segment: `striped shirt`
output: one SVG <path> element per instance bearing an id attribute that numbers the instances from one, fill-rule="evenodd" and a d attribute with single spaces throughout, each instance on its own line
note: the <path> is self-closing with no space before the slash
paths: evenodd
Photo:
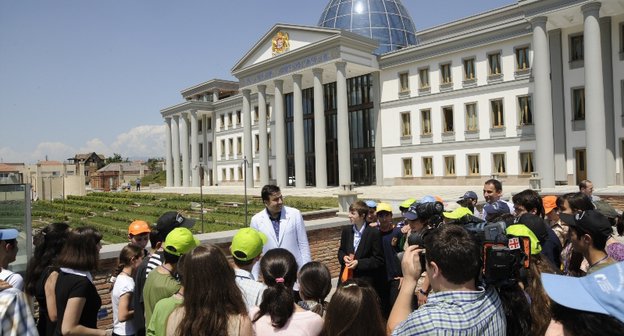
<path id="1" fill-rule="evenodd" d="M 430 294 L 426 304 L 414 311 L 393 331 L 392 335 L 478 335 L 483 336 L 506 335 L 506 318 L 497 292 L 492 288 L 487 289 L 479 288 L 475 291 L 448 291 Z"/>
<path id="2" fill-rule="evenodd" d="M 20 290 L 13 288 L 10 288 L 0 291 L 0 322 L 1 326 L 0 331 L 0 335 L 7 336 L 20 336 L 37 335 L 37 329 L 25 294 Z"/>
<path id="3" fill-rule="evenodd" d="M 243 295 L 247 308 L 250 309 L 255 306 L 259 306 L 262 300 L 262 296 L 264 291 L 267 287 L 266 285 L 260 282 L 256 281 L 251 273 L 243 269 L 235 268 L 235 273 L 236 277 L 235 280 Z"/>
<path id="4" fill-rule="evenodd" d="M 159 266 L 162 265 L 163 258 L 162 253 L 153 253 L 150 257 L 146 267 L 146 272 L 145 277 L 147 280 L 147 277 L 151 271 L 155 269 Z"/>

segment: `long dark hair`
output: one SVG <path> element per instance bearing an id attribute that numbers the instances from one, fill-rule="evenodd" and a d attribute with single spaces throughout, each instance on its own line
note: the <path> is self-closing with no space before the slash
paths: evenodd
<path id="1" fill-rule="evenodd" d="M 79 228 L 72 230 L 69 234 L 66 242 L 58 257 L 57 261 L 58 267 L 65 267 L 83 271 L 94 271 L 97 269 L 99 261 L 99 251 L 97 245 L 102 240 L 102 235 L 95 229 L 91 227 L 79 227 Z"/>
<path id="2" fill-rule="evenodd" d="M 30 295 L 34 296 L 36 291 L 36 286 L 44 271 L 48 267 L 53 265 L 56 258 L 63 247 L 67 238 L 69 230 L 69 225 L 65 223 L 60 222 L 58 223 L 52 223 L 37 232 L 33 238 L 35 247 L 33 256 L 29 262 L 27 267 L 25 285 L 25 292 Z"/>
<path id="3" fill-rule="evenodd" d="M 302 266 L 298 276 L 300 288 L 300 295 L 306 300 L 316 301 L 316 304 L 309 310 L 320 315 L 323 316 L 325 309 L 325 299 L 331 290 L 331 275 L 327 266 L 320 262 L 315 261 L 311 261 Z"/>
<path id="4" fill-rule="evenodd" d="M 540 254 L 530 255 L 530 261 L 527 280 L 525 284 L 525 292 L 529 295 L 531 302 L 530 308 L 531 318 L 531 335 L 544 335 L 552 318 L 551 307 L 551 301 L 546 292 L 542 284 L 541 277 L 542 273 L 556 274 L 557 270 L 549 261 Z"/>
<path id="5" fill-rule="evenodd" d="M 328 305 L 321 335 L 328 336 L 367 335 L 378 336 L 386 335 L 385 325 L 381 313 L 379 299 L 373 288 L 365 282 L 358 279 L 350 279 L 340 284 Z"/>
<path id="6" fill-rule="evenodd" d="M 131 265 L 133 260 L 138 257 L 143 255 L 144 251 L 141 247 L 135 244 L 130 243 L 122 248 L 119 255 L 116 269 L 112 272 L 112 277 L 116 278 L 123 270 L 126 267 Z M 110 287 L 110 291 L 112 291 L 114 287 L 114 281 Z"/>
<path id="7" fill-rule="evenodd" d="M 196 247 L 183 257 L 182 278 L 185 294 L 183 305 L 184 309 L 184 316 L 176 330 L 176 336 L 221 335 L 227 336 L 228 319 L 233 315 L 247 314 L 246 307 L 240 290 L 235 281 L 235 274 L 221 249 L 212 244 L 204 244 Z"/>
<path id="8" fill-rule="evenodd" d="M 252 322 L 256 322 L 263 316 L 267 314 L 271 317 L 272 326 L 279 329 L 284 327 L 294 312 L 294 299 L 292 290 L 297 278 L 297 264 L 294 256 L 287 249 L 280 248 L 270 250 L 262 257 L 260 265 L 261 270 L 264 281 L 267 287 L 263 293 L 262 301 L 259 307 L 259 310 L 253 318 Z"/>

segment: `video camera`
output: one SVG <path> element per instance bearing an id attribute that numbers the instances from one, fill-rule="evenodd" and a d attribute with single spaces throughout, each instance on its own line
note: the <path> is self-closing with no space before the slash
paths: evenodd
<path id="1" fill-rule="evenodd" d="M 507 226 L 505 222 L 487 223 L 483 230 L 484 240 L 480 246 L 482 246 L 483 270 L 482 274 L 484 283 L 499 287 L 510 285 L 526 278 L 528 270 L 531 251 L 531 243 L 529 237 L 518 237 L 505 234 Z"/>

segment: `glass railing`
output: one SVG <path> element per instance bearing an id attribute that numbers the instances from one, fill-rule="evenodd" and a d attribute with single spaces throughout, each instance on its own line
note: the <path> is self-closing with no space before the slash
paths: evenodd
<path id="1" fill-rule="evenodd" d="M 15 261 L 10 262 L 8 269 L 24 274 L 28 260 L 32 254 L 32 234 L 31 211 L 31 188 L 30 184 L 0 184 L 0 229 L 13 228 L 19 231 L 19 235 L 17 239 L 18 251 Z"/>

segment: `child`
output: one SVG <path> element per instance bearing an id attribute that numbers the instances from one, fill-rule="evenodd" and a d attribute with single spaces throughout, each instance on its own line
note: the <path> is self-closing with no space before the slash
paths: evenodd
<path id="1" fill-rule="evenodd" d="M 313 261 L 304 265 L 299 272 L 298 279 L 300 287 L 299 294 L 303 300 L 298 302 L 298 305 L 305 309 L 316 313 L 322 317 L 324 316 L 327 303 L 325 300 L 331 289 L 331 275 L 329 269 L 323 264 L 319 262 Z"/>
<path id="2" fill-rule="evenodd" d="M 132 244 L 128 244 L 120 251 L 118 266 L 116 270 L 116 279 L 113 286 L 111 295 L 113 312 L 113 332 L 117 335 L 135 335 L 134 325 L 131 320 L 134 314 L 134 310 L 131 303 L 131 299 L 134 291 L 134 283 L 133 276 L 136 269 L 143 259 L 143 249 L 139 246 Z"/>

